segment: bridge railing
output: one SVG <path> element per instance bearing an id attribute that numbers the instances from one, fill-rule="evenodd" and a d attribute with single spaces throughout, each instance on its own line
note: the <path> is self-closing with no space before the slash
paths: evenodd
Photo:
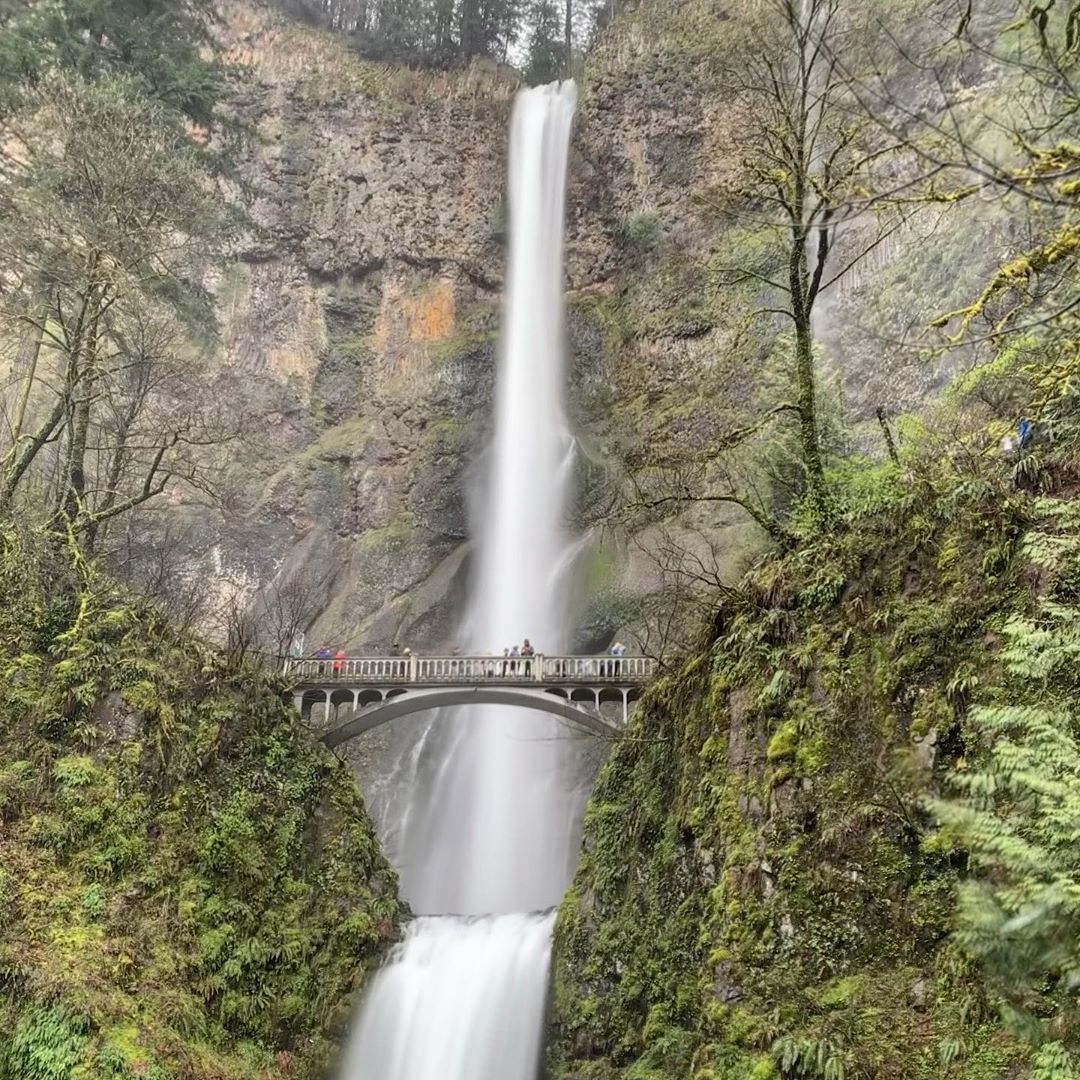
<path id="1" fill-rule="evenodd" d="M 643 683 L 656 675 L 657 661 L 644 657 L 584 656 L 547 656 L 539 654 L 531 657 L 475 656 L 438 657 L 361 657 L 292 659 L 288 663 L 287 673 L 300 682 L 337 682 L 372 684 L 420 684 L 479 683 L 492 681 L 552 683 L 571 682 L 614 682 Z"/>
<path id="2" fill-rule="evenodd" d="M 656 674 L 656 661 L 646 657 L 608 656 L 580 657 L 560 657 L 543 657 L 543 681 L 590 681 L 610 679 L 644 683 Z"/>

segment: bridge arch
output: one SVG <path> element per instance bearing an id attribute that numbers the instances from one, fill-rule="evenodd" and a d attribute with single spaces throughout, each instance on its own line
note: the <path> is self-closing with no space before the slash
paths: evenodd
<path id="1" fill-rule="evenodd" d="M 322 743 L 332 748 L 394 720 L 420 712 L 442 708 L 481 705 L 502 705 L 541 711 L 566 721 L 595 735 L 609 737 L 621 735 L 621 728 L 603 718 L 592 694 L 579 705 L 548 691 L 496 686 L 486 687 L 463 686 L 406 691 L 360 708 L 346 721 L 322 735 Z"/>

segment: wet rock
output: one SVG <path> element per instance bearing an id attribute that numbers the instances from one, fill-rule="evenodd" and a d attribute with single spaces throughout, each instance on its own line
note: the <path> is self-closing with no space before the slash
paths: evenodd
<path id="1" fill-rule="evenodd" d="M 124 741 L 136 738 L 141 731 L 144 719 L 144 714 L 127 705 L 119 691 L 112 691 L 96 705 L 93 716 L 95 724 L 111 738 Z"/>

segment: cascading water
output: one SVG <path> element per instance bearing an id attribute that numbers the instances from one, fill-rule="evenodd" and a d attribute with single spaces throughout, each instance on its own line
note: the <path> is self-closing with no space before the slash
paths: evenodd
<path id="1" fill-rule="evenodd" d="M 552 915 L 539 913 L 555 905 L 568 883 L 574 825 L 581 806 L 564 768 L 568 744 L 561 724 L 530 711 L 488 708 L 441 717 L 429 729 L 411 760 L 416 784 L 395 855 L 401 864 L 403 892 L 415 910 L 429 915 L 414 922 L 371 988 L 344 1060 L 342 1080 L 532 1080 L 538 1067 L 548 974 Z M 563 237 L 568 149 L 576 98 L 573 82 L 522 91 L 515 106 L 510 145 L 510 262 L 483 522 L 479 531 L 477 585 L 466 626 L 472 651 L 496 651 L 529 638 L 539 652 L 561 650 L 566 543 L 562 527 L 573 450 L 564 415 Z M 422 758 L 437 766 L 425 773 Z"/>

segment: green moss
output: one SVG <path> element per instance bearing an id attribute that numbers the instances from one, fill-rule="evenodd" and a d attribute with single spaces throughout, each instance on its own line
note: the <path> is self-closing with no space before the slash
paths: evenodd
<path id="1" fill-rule="evenodd" d="M 793 720 L 788 720 L 774 733 L 770 739 L 767 750 L 767 757 L 769 761 L 777 761 L 793 757 L 798 747 L 798 729 L 797 722 Z"/>
<path id="2" fill-rule="evenodd" d="M 999 488 L 974 486 L 935 499 L 899 486 L 857 504 L 850 527 L 808 540 L 793 553 L 763 558 L 725 601 L 715 620 L 719 630 L 670 677 L 655 685 L 602 773 L 586 816 L 583 859 L 556 929 L 554 1037 L 549 1062 L 553 1076 L 688 1076 L 733 1080 L 774 1076 L 899 1077 L 915 1080 L 1003 1077 L 1024 1066 L 1027 1052 L 988 1019 L 991 1009 L 968 967 L 946 946 L 959 865 L 950 851 L 925 841 L 929 826 L 918 807 L 939 774 L 917 763 L 916 741 L 936 732 L 939 769 L 964 752 L 954 733 L 972 689 L 994 686 L 997 661 L 984 645 L 987 625 L 1030 602 L 1021 565 L 1012 558 L 986 560 L 987 551 L 1013 551 L 1025 520 L 1020 504 Z"/>
<path id="3" fill-rule="evenodd" d="M 615 230 L 616 237 L 620 244 L 633 251 L 647 252 L 653 250 L 659 243 L 663 235 L 663 224 L 656 212 L 646 211 L 629 216 L 618 224 Z"/>
<path id="4" fill-rule="evenodd" d="M 356 541 L 356 549 L 366 557 L 384 557 L 391 554 L 402 545 L 407 545 L 414 540 L 415 524 L 410 515 L 401 514 L 384 526 L 366 530 Z"/>
<path id="5" fill-rule="evenodd" d="M 353 992 L 395 933 L 399 913 L 393 873 L 385 862 L 358 794 L 345 769 L 310 738 L 282 697 L 285 688 L 252 669 L 232 665 L 88 571 L 71 572 L 55 549 L 37 538 L 29 547 L 6 535 L 0 537 L 0 749 L 0 884 L 0 1079 L 5 1080 L 221 1080 L 264 1080 L 318 1076 L 347 1016 Z M 102 717 L 121 697 L 135 720 L 119 735 Z"/>
<path id="6" fill-rule="evenodd" d="M 317 440 L 304 450 L 297 460 L 297 464 L 310 467 L 318 462 L 356 459 L 362 455 L 372 433 L 372 423 L 367 417 L 355 417 L 337 424 L 322 433 Z"/>

